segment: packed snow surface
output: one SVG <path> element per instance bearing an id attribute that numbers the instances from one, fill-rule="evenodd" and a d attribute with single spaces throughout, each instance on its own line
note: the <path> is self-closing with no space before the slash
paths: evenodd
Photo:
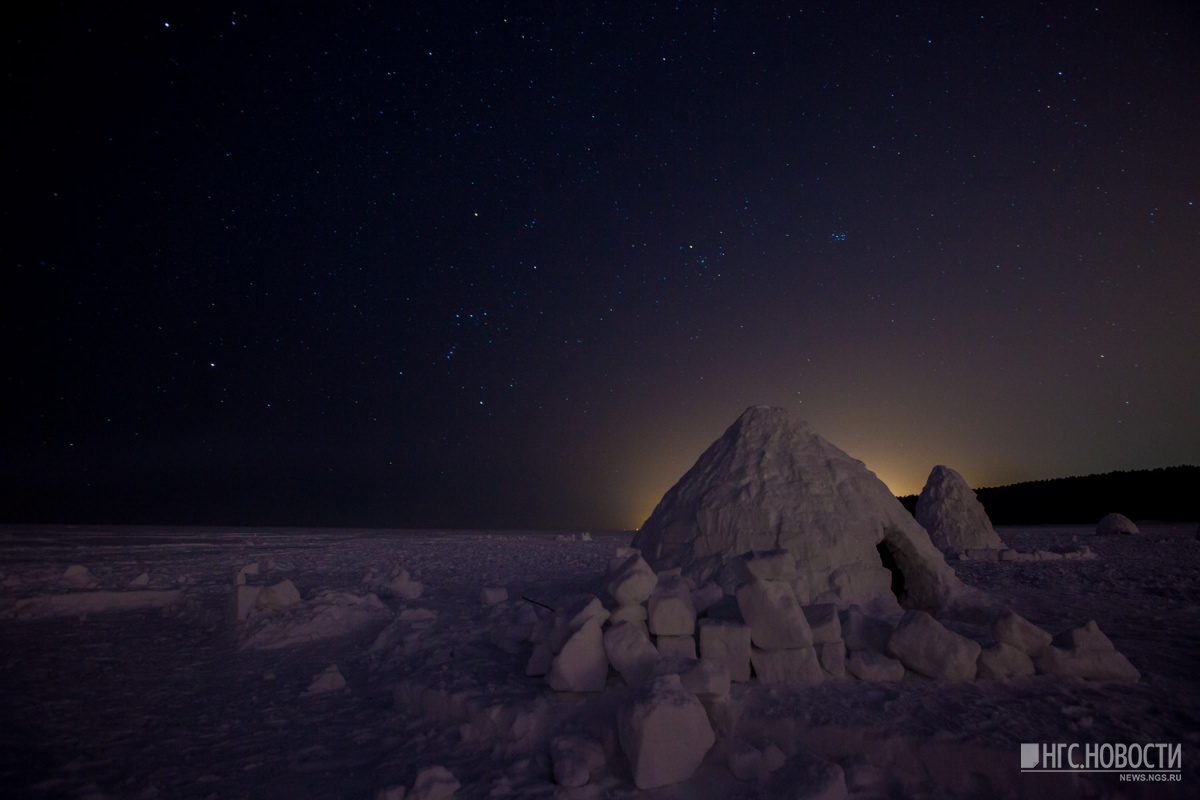
<path id="1" fill-rule="evenodd" d="M 1193 797 L 1200 778 L 1200 550 L 1194 525 L 1141 524 L 1139 537 L 1095 537 L 1094 526 L 1000 529 L 1008 546 L 1030 552 L 1087 542 L 1098 555 L 1093 560 L 956 561 L 957 577 L 1014 609 L 986 662 L 1007 680 L 932 680 L 864 648 L 843 670 L 870 673 L 872 681 L 827 676 L 816 685 L 737 680 L 721 661 L 663 671 L 664 658 L 651 652 L 635 605 L 599 609 L 580 594 L 603 596 L 610 562 L 630 534 L 602 534 L 403 531 L 0 528 L 0 782 L 6 797 L 143 798 L 744 798 L 762 797 L 945 798 Z M 1022 742 L 1172 743 L 1182 746 L 1182 772 L 1178 783 L 1130 783 L 1108 774 L 1068 776 L 1020 772 Z M 1025 652 L 1046 646 L 1028 620 L 1089 659 L 1110 640 L 1142 677 L 1134 683 L 1020 675 Z M 810 605 L 802 621 L 818 651 L 827 640 L 868 641 L 881 634 L 862 616 Z M 526 675 L 538 628 L 557 638 L 558 675 L 575 690 L 555 691 L 543 675 Z M 731 653 L 751 646 L 746 628 L 704 617 L 694 635 L 711 638 Z M 685 628 L 690 615 L 674 580 L 666 576 L 657 625 Z M 615 583 L 636 598 L 657 590 L 634 560 Z M 931 648 L 962 649 L 959 640 L 916 630 L 914 663 Z M 239 620 L 235 601 L 241 585 L 256 599 Z M 969 623 L 945 623 L 956 635 L 980 639 Z M 600 661 L 611 663 L 602 691 L 595 691 Z M 703 699 L 713 742 L 692 698 Z M 596 628 L 612 610 L 607 634 L 596 642 Z"/>

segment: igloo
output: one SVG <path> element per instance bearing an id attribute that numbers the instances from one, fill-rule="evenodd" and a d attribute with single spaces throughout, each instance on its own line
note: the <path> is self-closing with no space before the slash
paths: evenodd
<path id="1" fill-rule="evenodd" d="M 743 553 L 785 549 L 797 568 L 794 584 L 800 604 L 833 603 L 843 609 L 854 603 L 881 616 L 898 616 L 902 606 L 953 616 L 972 615 L 990 605 L 984 596 L 961 583 L 927 533 L 896 499 L 886 485 L 864 465 L 816 434 L 804 420 L 782 408 L 759 406 L 748 408 L 665 495 L 632 541 L 657 571 L 679 566 L 699 583 L 732 568 Z"/>
<path id="2" fill-rule="evenodd" d="M 1100 535 L 1138 535 L 1140 532 L 1135 523 L 1127 517 L 1118 513 L 1110 513 L 1103 517 L 1098 523 L 1096 533 Z"/>

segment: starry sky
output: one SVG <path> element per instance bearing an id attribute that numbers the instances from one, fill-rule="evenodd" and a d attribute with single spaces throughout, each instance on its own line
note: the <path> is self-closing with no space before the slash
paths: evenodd
<path id="1" fill-rule="evenodd" d="M 749 404 L 797 408 L 823 436 L 864 462 L 898 494 L 917 493 L 934 464 L 954 466 L 974 487 L 1069 475 L 1200 462 L 1200 14 L 1192 2 L 872 2 L 717 4 L 603 2 L 425 2 L 361 4 L 25 3 L 4 26 L 4 398 L 0 517 L 8 521 L 479 528 L 637 528 L 666 490 Z"/>

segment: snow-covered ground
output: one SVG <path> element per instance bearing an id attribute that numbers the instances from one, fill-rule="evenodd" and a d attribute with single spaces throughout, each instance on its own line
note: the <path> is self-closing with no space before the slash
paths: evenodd
<path id="1" fill-rule="evenodd" d="M 1140 523 L 1140 537 L 1095 537 L 1091 527 L 997 528 L 1006 545 L 1029 552 L 1082 539 L 1099 555 L 1095 560 L 953 562 L 957 574 L 1047 630 L 1059 631 L 1093 619 L 1142 674 L 1141 682 L 1101 684 L 1058 678 L 946 684 L 909 675 L 897 684 L 832 678 L 817 686 L 786 687 L 736 683 L 720 710 L 717 742 L 691 780 L 639 792 L 617 741 L 615 711 L 629 693 L 614 673 L 603 693 L 559 693 L 524 672 L 532 647 L 514 632 L 559 597 L 601 589 L 606 564 L 629 534 L 595 534 L 590 541 L 565 541 L 553 533 L 0 527 L 0 795 L 7 797 L 168 798 L 348 798 L 401 797 L 438 796 L 436 788 L 413 788 L 422 769 L 442 766 L 461 786 L 456 797 L 700 798 L 803 797 L 806 753 L 840 765 L 850 798 L 1200 797 L 1200 548 L 1195 525 Z M 1021 774 L 1021 742 L 1179 743 L 1183 772 L 1178 783 L 1127 783 L 1117 775 Z M 292 580 L 306 604 L 250 620 L 257 647 L 231 618 L 237 574 L 252 587 Z M 572 790 L 555 784 L 550 743 L 564 734 L 581 734 L 600 744 L 604 764 L 587 785 Z M 771 778 L 737 780 L 730 771 L 730 749 L 747 745 L 787 760 Z M 382 606 L 361 602 L 373 586 L 386 585 L 401 567 L 411 578 L 380 594 Z M 507 588 L 508 601 L 485 606 L 480 591 L 489 584 Z"/>

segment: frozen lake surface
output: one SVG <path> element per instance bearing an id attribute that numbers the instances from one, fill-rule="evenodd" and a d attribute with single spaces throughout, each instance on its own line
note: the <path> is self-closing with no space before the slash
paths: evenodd
<path id="1" fill-rule="evenodd" d="M 495 631 L 531 605 L 582 592 L 598 592 L 608 559 L 630 534 L 594 534 L 592 541 L 562 541 L 554 533 L 0 526 L 0 782 L 5 797 L 154 798 L 372 798 L 387 787 L 410 787 L 422 767 L 445 766 L 462 785 L 456 797 L 573 797 L 750 798 L 769 788 L 732 777 L 719 742 L 694 777 L 680 784 L 639 792 L 615 741 L 613 715 L 626 690 L 614 674 L 604 694 L 557 693 L 524 673 L 530 647 L 510 653 L 495 643 Z M 790 757 L 809 751 L 842 766 L 850 798 L 1194 797 L 1200 790 L 1200 552 L 1195 524 L 1145 524 L 1139 537 L 1094 537 L 1091 526 L 996 528 L 1009 547 L 1031 551 L 1081 540 L 1098 553 L 1096 560 L 952 563 L 959 576 L 1047 630 L 1059 631 L 1093 619 L 1143 675 L 1137 684 L 1101 684 L 1047 677 L 950 685 L 912 676 L 890 684 L 831 679 L 818 686 L 780 687 L 734 684 L 727 711 L 734 734 L 762 748 L 772 743 Z M 237 572 L 251 563 L 260 568 L 246 580 L 264 585 L 290 579 L 304 599 L 362 597 L 364 575 L 406 569 L 425 589 L 415 600 L 387 596 L 373 616 L 328 618 L 314 641 L 285 640 L 279 649 L 245 649 L 228 615 Z M 1120 782 L 1117 775 L 1068 776 L 1020 773 L 1021 742 L 1179 743 L 1183 751 L 1181 781 L 1154 785 Z M 554 784 L 548 742 L 563 732 L 587 734 L 605 745 L 607 766 L 588 786 L 569 790 Z M 313 678 L 335 664 L 346 688 L 308 694 Z M 479 602 L 485 584 L 505 585 L 509 601 L 490 607 Z M 140 591 L 148 607 L 104 611 L 130 591 Z M 87 569 L 73 580 L 63 575 L 73 564 Z"/>

